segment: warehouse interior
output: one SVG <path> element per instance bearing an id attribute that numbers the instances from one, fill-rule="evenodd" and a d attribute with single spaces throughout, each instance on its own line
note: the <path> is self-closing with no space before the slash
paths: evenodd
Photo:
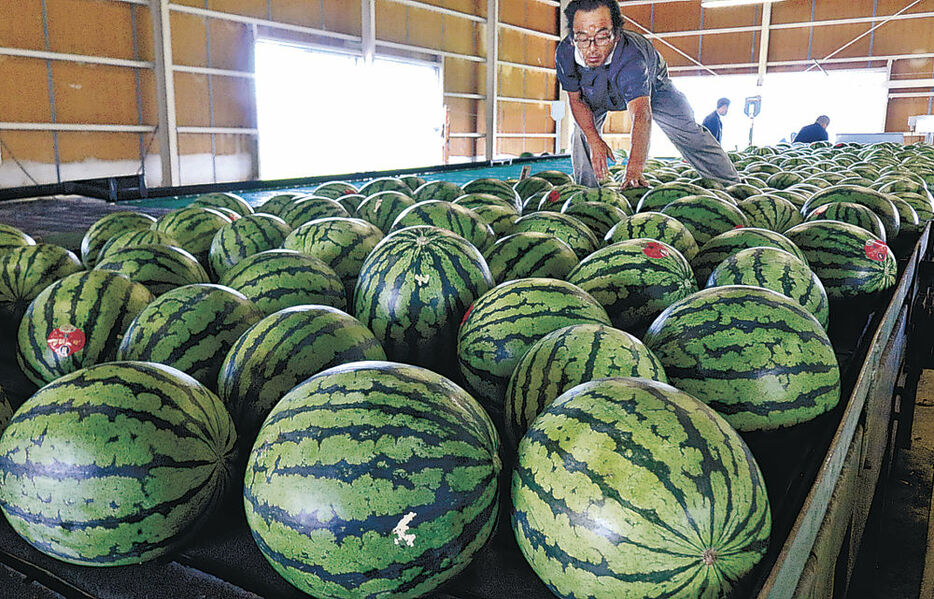
<path id="1" fill-rule="evenodd" d="M 571 157 L 579 131 L 573 99 L 558 81 L 559 43 L 597 49 L 597 37 L 581 40 L 563 11 L 576 0 L 0 0 L 0 598 L 426 596 L 432 599 L 623 597 L 755 597 L 759 599 L 934 598 L 934 0 L 619 0 L 624 29 L 648 39 L 700 123 L 726 100 L 719 151 L 740 173 L 731 181 L 706 173 L 656 121 L 641 156 L 638 114 L 613 108 L 599 132 L 611 151 L 609 173 L 594 190 L 579 178 L 579 158 Z M 343 553 L 366 553 L 363 530 L 345 544 L 325 550 L 293 540 L 297 554 L 287 560 L 270 548 L 273 533 L 258 530 L 248 500 L 244 517 L 244 469 L 256 467 L 255 432 L 231 461 L 235 489 L 198 522 L 203 531 L 169 553 L 142 557 L 147 540 L 128 542 L 135 556 L 115 566 L 59 552 L 86 523 L 36 516 L 26 529 L 14 522 L 27 510 L 16 504 L 21 467 L 17 444 L 41 447 L 46 432 L 28 431 L 27 408 L 80 367 L 88 371 L 102 364 L 61 365 L 96 342 L 79 328 L 80 342 L 68 337 L 79 299 L 70 298 L 45 307 L 57 338 L 42 333 L 36 346 L 58 364 L 35 366 L 25 356 L 27 321 L 41 315 L 39 302 L 64 281 L 98 271 L 108 251 L 176 246 L 165 232 L 175 216 L 192 210 L 208 211 L 216 222 L 199 251 L 177 244 L 197 272 L 186 286 L 241 288 L 230 282 L 238 264 L 214 262 L 228 250 L 221 234 L 239 222 L 267 214 L 262 235 L 276 237 L 236 258 L 246 263 L 253 256 L 281 251 L 314 255 L 296 235 L 312 222 L 339 220 L 356 227 L 351 240 L 322 259 L 339 304 L 328 304 L 382 343 L 389 361 L 424 367 L 474 396 L 501 452 L 489 462 L 497 464 L 487 483 L 499 491 L 488 523 L 401 566 L 385 556 L 414 541 L 416 512 L 342 521 L 326 533 L 336 538 L 363 525 L 384 526 L 387 540 L 366 570 Z M 640 250 L 639 259 L 678 256 L 688 273 L 680 303 L 710 291 L 714 274 L 747 240 L 722 254 L 710 254 L 710 240 L 764 227 L 743 206 L 755 200 L 790 206 L 787 226 L 771 226 L 777 238 L 761 245 L 799 248 L 781 236 L 814 222 L 860 223 L 856 247 L 865 268 L 838 281 L 817 271 L 838 249 L 811 248 L 801 241 L 801 259 L 820 287 L 827 313 L 813 321 L 835 360 L 840 401 L 818 415 L 734 434 L 751 462 L 756 488 L 768 487 L 772 536 L 755 540 L 756 559 L 710 575 L 705 569 L 724 555 L 704 551 L 697 576 L 672 589 L 679 576 L 698 564 L 628 566 L 654 570 L 636 576 L 600 552 L 631 541 L 598 518 L 587 520 L 599 537 L 570 558 L 571 539 L 551 545 L 509 498 L 521 487 L 523 431 L 510 438 L 508 406 L 502 407 L 506 379 L 512 394 L 517 368 L 505 373 L 497 409 L 483 400 L 461 350 L 485 296 L 518 281 L 573 280 L 589 293 L 582 267 L 620 242 L 663 240 L 659 232 L 613 236 L 642 213 L 657 214 L 691 236 L 692 255 L 666 236 L 660 253 L 656 244 Z M 487 274 L 444 315 L 409 324 L 402 342 L 363 317 L 365 301 L 406 278 L 426 286 L 414 267 L 367 290 L 361 281 L 385 242 L 414 226 L 431 226 L 471 248 Z M 572 265 L 557 274 L 498 275 L 490 255 L 511 236 L 530 234 L 510 269 L 535 241 L 559 246 Z M 612 324 L 662 357 L 669 377 L 657 379 L 685 392 L 673 380 L 683 365 L 666 362 L 657 339 L 674 299 L 631 328 Z M 10 248 L 54 246 L 68 267 L 27 290 L 26 258 L 14 258 Z M 120 329 L 113 324 L 111 359 L 148 360 L 130 355 L 123 348 L 144 326 L 132 319 L 174 291 L 153 292 Z M 439 357 L 395 358 L 426 327 L 450 335 Z M 120 248 L 118 231 L 100 224 L 135 212 L 137 230 L 162 236 Z M 569 507 L 587 484 L 569 483 L 568 500 L 548 513 L 572 532 L 584 518 Z M 210 384 L 180 366 L 233 411 L 216 381 L 233 341 L 217 348 Z M 867 285 L 865 273 L 885 265 L 885 286 L 833 297 L 832 286 Z M 829 139 L 811 145 L 792 143 L 823 114 Z M 716 217 L 688 215 L 686 199 L 721 200 Z M 528 357 L 554 329 L 530 332 L 520 355 Z M 56 462 L 48 469 L 67 480 L 88 476 Z M 630 164 L 645 162 L 646 180 L 631 187 Z M 372 197 L 401 202 L 388 220 Z M 446 205 L 444 219 L 416 209 L 425 202 Z M 240 345 L 272 312 L 237 330 Z M 516 226 L 540 214 L 567 223 Z M 294 501 L 303 527 L 314 517 L 300 510 L 316 493 Z M 350 278 L 335 265 L 350 254 L 356 262 Z M 694 255 L 718 255 L 700 276 Z M 829 216 L 828 204 L 845 202 L 851 213 Z M 296 380 L 293 391 L 319 377 L 324 367 Z M 706 236 L 706 220 L 734 219 Z M 596 217 L 573 206 L 606 203 Z M 380 478 L 385 460 L 357 477 Z M 125 550 L 123 540 L 105 543 L 112 557 Z M 571 456 L 568 480 L 586 469 Z M 689 478 L 691 466 L 660 466 Z M 644 518 L 664 529 L 664 511 Z M 59 531 L 37 540 L 40 523 Z M 156 257 L 136 258 L 139 275 Z M 721 471 L 704 470 L 697 480 L 715 480 Z M 703 509 L 684 507 L 692 525 Z M 422 567 L 437 577 L 421 587 Z M 340 573 L 324 572 L 340 554 Z M 558 575 L 544 564 L 565 559 Z M 287 510 L 267 506 L 270 521 Z M 335 477 L 351 477 L 347 460 Z M 172 337 L 162 328 L 150 344 Z M 555 505 L 568 499 L 549 489 Z"/>

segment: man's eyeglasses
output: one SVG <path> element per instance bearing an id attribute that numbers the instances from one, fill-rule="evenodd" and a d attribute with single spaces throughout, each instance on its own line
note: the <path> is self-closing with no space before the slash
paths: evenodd
<path id="1" fill-rule="evenodd" d="M 574 42 L 581 50 L 585 50 L 589 48 L 591 44 L 601 47 L 608 45 L 614 38 L 614 33 L 605 30 L 598 33 L 592 38 L 582 34 L 575 34 L 573 38 Z"/>

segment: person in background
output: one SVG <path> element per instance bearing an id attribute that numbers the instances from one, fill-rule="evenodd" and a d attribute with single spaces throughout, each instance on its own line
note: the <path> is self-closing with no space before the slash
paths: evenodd
<path id="1" fill-rule="evenodd" d="M 816 122 L 801 128 L 793 142 L 806 143 L 810 143 L 818 141 L 825 141 L 830 139 L 826 130 L 830 122 L 829 116 L 822 115 L 817 118 Z"/>
<path id="2" fill-rule="evenodd" d="M 695 122 L 693 112 L 686 98 L 670 81 L 666 63 L 647 38 L 622 28 L 624 23 L 617 0 L 572 0 L 564 11 L 572 32 L 558 44 L 556 52 L 557 78 L 567 93 L 576 125 L 571 144 L 575 181 L 593 188 L 609 176 L 607 159 L 613 159 L 613 153 L 600 134 L 608 112 L 628 110 L 632 124 L 630 153 L 621 187 L 646 186 L 643 171 L 648 152 L 652 121 L 656 122 L 689 163 L 703 176 L 726 182 L 738 182 L 738 174 L 725 152 L 709 132 Z"/>
<path id="3" fill-rule="evenodd" d="M 703 121 L 703 126 L 711 133 L 718 143 L 722 143 L 722 124 L 721 117 L 727 114 L 731 101 L 727 98 L 720 98 L 717 102 L 717 106 L 716 110 L 710 113 Z"/>

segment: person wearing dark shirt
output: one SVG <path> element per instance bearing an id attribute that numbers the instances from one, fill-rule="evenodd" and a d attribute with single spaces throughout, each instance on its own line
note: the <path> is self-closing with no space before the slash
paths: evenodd
<path id="1" fill-rule="evenodd" d="M 648 39 L 624 28 L 618 4 L 615 0 L 572 0 L 564 11 L 572 32 L 558 43 L 556 54 L 557 78 L 568 95 L 576 126 L 571 144 L 572 162 L 577 183 L 594 187 L 609 176 L 607 158 L 612 159 L 612 151 L 600 134 L 608 112 L 628 110 L 632 124 L 630 153 L 621 187 L 646 186 L 643 171 L 648 152 L 652 121 L 656 122 L 689 163 L 703 176 L 726 182 L 737 182 L 738 174 L 728 157 L 711 134 L 694 120 L 693 112 L 684 95 L 676 89 L 669 79 L 667 65 Z"/>
<path id="2" fill-rule="evenodd" d="M 717 103 L 717 108 L 704 119 L 702 124 L 714 137 L 718 143 L 722 143 L 722 124 L 721 117 L 727 114 L 730 104 L 730 100 L 726 98 L 720 98 Z"/>
<path id="3" fill-rule="evenodd" d="M 826 130 L 829 125 L 830 120 L 828 116 L 823 115 L 817 118 L 816 122 L 801 128 L 793 142 L 806 143 L 810 143 L 818 141 L 825 141 L 830 139 Z"/>

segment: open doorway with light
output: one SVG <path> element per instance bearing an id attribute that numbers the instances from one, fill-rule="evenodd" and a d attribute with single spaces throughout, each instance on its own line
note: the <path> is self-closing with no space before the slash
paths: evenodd
<path id="1" fill-rule="evenodd" d="M 410 59 L 379 57 L 368 63 L 359 55 L 261 38 L 256 44 L 256 87 L 260 177 L 265 180 L 435 165 L 442 162 L 443 94 L 441 64 Z"/>

